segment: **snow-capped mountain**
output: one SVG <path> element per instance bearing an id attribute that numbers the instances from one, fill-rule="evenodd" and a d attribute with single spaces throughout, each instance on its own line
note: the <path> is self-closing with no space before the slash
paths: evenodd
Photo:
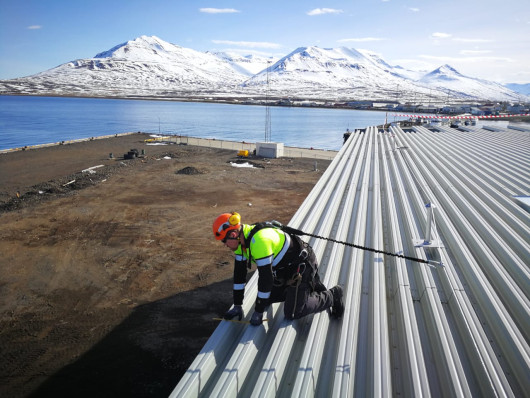
<path id="1" fill-rule="evenodd" d="M 317 47 L 300 47 L 279 60 L 262 57 L 246 56 L 230 53 L 201 52 L 166 42 L 154 36 L 142 36 L 89 58 L 72 61 L 35 75 L 16 79 L 0 81 L 0 94 L 80 95 L 84 96 L 151 97 L 178 98 L 233 97 L 257 97 L 267 95 L 278 97 L 294 97 L 310 99 L 345 100 L 396 100 L 402 102 L 441 98 L 495 100 L 520 100 L 520 95 L 496 83 L 464 76 L 446 65 L 426 74 L 406 70 L 398 66 L 391 66 L 374 53 L 347 48 L 324 49 Z"/>
<path id="2" fill-rule="evenodd" d="M 395 72 L 391 66 L 373 54 L 368 54 L 356 50 L 343 47 L 332 49 L 324 49 L 316 47 L 301 47 L 279 60 L 269 68 L 252 77 L 242 84 L 246 87 L 262 91 L 268 88 L 271 95 L 277 95 L 282 92 L 295 92 L 299 95 L 306 97 L 317 91 L 322 98 L 350 97 L 359 98 L 385 98 L 395 100 L 402 100 L 417 95 L 443 96 L 443 93 L 429 88 L 410 79 L 407 79 Z M 267 87 L 267 78 L 269 82 Z"/>
<path id="3" fill-rule="evenodd" d="M 241 72 L 240 68 L 212 54 L 200 52 L 168 43 L 154 36 L 150 37 L 142 36 L 136 39 L 119 45 L 92 58 L 81 59 L 63 64 L 44 72 L 24 78 L 16 79 L 7 82 L 18 88 L 21 93 L 43 93 L 71 95 L 136 96 L 163 96 L 168 93 L 179 94 L 201 93 L 223 91 L 244 81 L 249 76 Z"/>
<path id="4" fill-rule="evenodd" d="M 398 65 L 394 66 L 390 65 L 385 61 L 377 54 L 368 50 L 362 50 L 356 50 L 359 52 L 378 66 L 382 68 L 386 71 L 407 79 L 415 81 L 420 79 L 430 71 L 421 70 L 417 71 L 406 69 Z"/>
<path id="5" fill-rule="evenodd" d="M 463 97 L 475 98 L 480 97 L 490 99 L 499 97 L 516 99 L 513 91 L 497 83 L 475 78 L 465 76 L 461 74 L 449 65 L 444 65 L 422 77 L 419 82 L 423 83 L 430 87 L 452 92 L 458 94 Z"/>
<path id="6" fill-rule="evenodd" d="M 230 63 L 235 67 L 237 67 L 240 72 L 250 77 L 260 72 L 276 62 L 277 59 L 269 57 L 261 57 L 253 55 L 247 55 L 243 56 L 239 54 L 230 52 L 206 52 L 212 54 Z"/>

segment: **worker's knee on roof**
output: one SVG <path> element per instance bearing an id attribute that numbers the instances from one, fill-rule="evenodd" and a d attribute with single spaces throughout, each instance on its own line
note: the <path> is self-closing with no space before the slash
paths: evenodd
<path id="1" fill-rule="evenodd" d="M 284 310 L 284 315 L 286 319 L 290 320 L 294 320 L 299 319 L 306 315 L 303 310 L 303 307 L 298 308 L 293 311 L 293 310 L 294 309 L 285 307 Z"/>

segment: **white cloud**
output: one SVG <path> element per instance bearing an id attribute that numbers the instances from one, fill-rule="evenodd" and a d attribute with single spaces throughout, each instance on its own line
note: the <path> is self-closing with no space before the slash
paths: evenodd
<path id="1" fill-rule="evenodd" d="M 327 8 L 317 8 L 307 12 L 307 15 L 312 16 L 326 14 L 338 14 L 343 13 L 343 10 Z"/>
<path id="2" fill-rule="evenodd" d="M 487 50 L 462 50 L 461 49 L 460 54 L 465 55 L 478 55 L 491 53 L 493 51 Z"/>
<path id="3" fill-rule="evenodd" d="M 284 52 L 277 53 L 266 50 L 261 50 L 250 48 L 240 48 L 235 47 L 231 48 L 224 48 L 220 51 L 227 53 L 233 53 L 238 54 L 242 56 L 246 56 L 251 55 L 263 57 L 268 58 L 270 57 L 281 58 L 285 56 Z"/>
<path id="4" fill-rule="evenodd" d="M 392 60 L 392 64 L 397 65 L 416 71 L 430 71 L 435 68 L 435 64 L 416 58 L 401 58 Z"/>
<path id="5" fill-rule="evenodd" d="M 224 13 L 238 13 L 241 11 L 231 8 L 225 8 L 221 9 L 217 8 L 200 8 L 199 11 L 203 13 L 217 14 Z"/>
<path id="6" fill-rule="evenodd" d="M 37 30 L 42 28 L 42 26 L 40 25 L 30 25 L 32 26 L 28 26 L 27 29 L 32 30 Z"/>
<path id="7" fill-rule="evenodd" d="M 369 42 L 387 40 L 383 38 L 368 37 L 364 37 L 366 38 L 353 38 L 341 39 L 337 41 L 339 42 Z"/>
<path id="8" fill-rule="evenodd" d="M 474 38 L 476 39 L 470 38 L 454 38 L 453 40 L 458 42 L 471 43 L 488 43 L 493 42 L 493 40 L 485 39 L 480 39 Z"/>
<path id="9" fill-rule="evenodd" d="M 446 63 L 451 63 L 468 64 L 489 62 L 504 63 L 512 63 L 516 62 L 514 59 L 506 57 L 482 56 L 459 57 L 441 56 L 423 55 L 419 55 L 420 58 Z"/>
<path id="10" fill-rule="evenodd" d="M 217 44 L 221 44 L 237 46 L 251 48 L 279 48 L 282 46 L 276 43 L 262 42 L 258 42 L 240 41 L 218 40 L 212 40 L 213 43 Z"/>
<path id="11" fill-rule="evenodd" d="M 419 12 L 420 10 L 419 8 L 411 7 L 408 9 L 413 12 Z"/>
<path id="12" fill-rule="evenodd" d="M 431 37 L 436 38 L 443 39 L 448 38 L 452 36 L 451 34 L 439 32 L 436 32 L 432 34 Z"/>

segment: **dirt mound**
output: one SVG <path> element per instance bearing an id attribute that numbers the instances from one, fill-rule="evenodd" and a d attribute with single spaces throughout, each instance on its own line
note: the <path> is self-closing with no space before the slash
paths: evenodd
<path id="1" fill-rule="evenodd" d="M 204 174 L 203 172 L 194 167 L 189 166 L 187 167 L 186 167 L 177 171 L 176 174 L 189 175 L 195 175 Z"/>

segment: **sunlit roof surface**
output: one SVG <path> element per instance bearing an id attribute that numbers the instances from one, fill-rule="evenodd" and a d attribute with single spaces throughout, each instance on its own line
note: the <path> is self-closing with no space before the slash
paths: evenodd
<path id="1" fill-rule="evenodd" d="M 495 131 L 467 126 L 465 130 L 442 126 L 405 128 L 393 127 L 387 133 L 372 127 L 353 133 L 288 225 L 311 233 L 381 250 L 434 261 L 427 264 L 353 248 L 319 239 L 309 239 L 320 261 L 320 274 L 326 285 L 343 284 L 345 291 L 346 311 L 342 320 L 333 320 L 326 311 L 297 321 L 285 321 L 281 304 L 271 306 L 267 315 L 268 321 L 261 327 L 225 322 L 221 323 L 173 391 L 171 397 L 213 396 L 218 397 L 341 397 L 396 396 L 409 397 L 432 396 L 528 396 L 530 389 L 530 214 L 512 198 L 530 196 L 530 132 L 504 128 Z M 244 311 L 250 317 L 257 288 L 257 279 L 253 277 L 248 284 Z M 434 204 L 430 233 L 432 241 L 439 241 L 442 247 L 414 244 L 427 237 L 428 203 Z"/>

